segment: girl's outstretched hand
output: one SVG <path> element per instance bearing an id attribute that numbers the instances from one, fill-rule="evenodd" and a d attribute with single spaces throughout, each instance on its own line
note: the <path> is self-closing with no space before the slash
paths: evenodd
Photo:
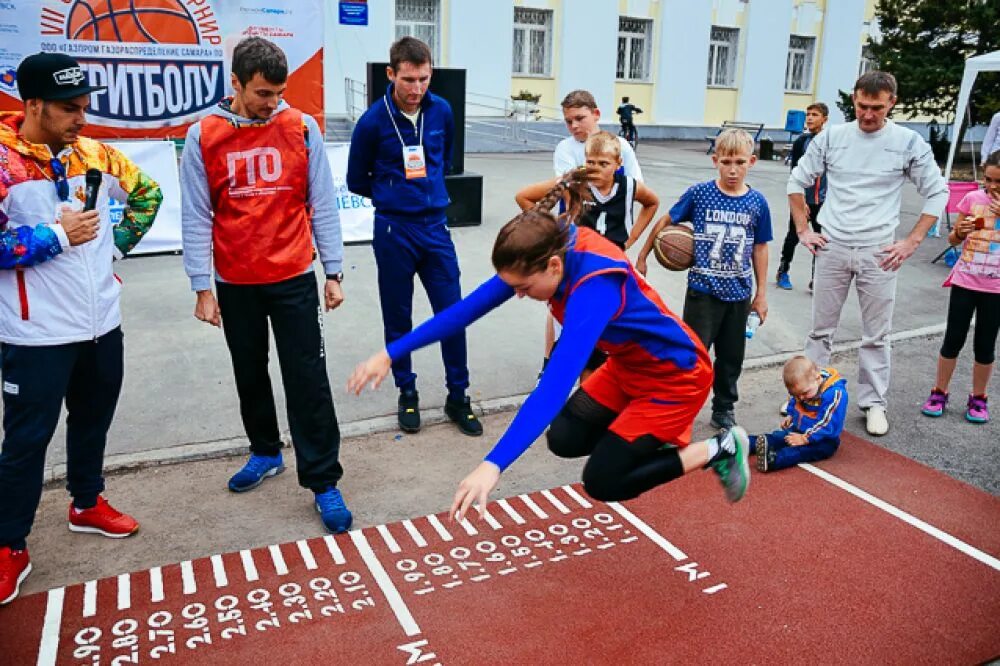
<path id="1" fill-rule="evenodd" d="M 384 349 L 357 366 L 348 380 L 348 391 L 358 395 L 364 390 L 365 386 L 369 384 L 371 389 L 377 389 L 391 369 L 391 359 Z"/>
<path id="2" fill-rule="evenodd" d="M 448 515 L 451 521 L 462 521 L 473 502 L 477 502 L 480 518 L 483 517 L 488 496 L 498 485 L 501 473 L 500 469 L 493 463 L 484 461 L 460 483 Z"/>

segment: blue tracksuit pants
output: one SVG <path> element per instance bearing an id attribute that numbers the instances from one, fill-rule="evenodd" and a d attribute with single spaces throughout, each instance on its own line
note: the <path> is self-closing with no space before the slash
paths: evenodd
<path id="1" fill-rule="evenodd" d="M 771 450 L 775 452 L 775 459 L 769 466 L 769 472 L 794 466 L 800 463 L 814 462 L 832 457 L 839 446 L 839 438 L 818 440 L 802 446 L 789 446 L 784 440 L 785 436 L 793 431 L 787 430 L 777 430 L 770 433 L 750 436 L 750 454 L 756 454 L 758 437 L 765 437 Z"/>
<path id="2" fill-rule="evenodd" d="M 439 220 L 429 222 L 427 218 L 407 218 L 375 214 L 373 248 L 378 270 L 378 284 L 386 345 L 411 331 L 414 276 L 419 276 L 435 314 L 461 299 L 460 271 L 454 245 L 442 213 Z M 442 358 L 445 368 L 445 381 L 450 397 L 460 399 L 469 385 L 465 331 L 441 341 Z M 410 355 L 399 359 L 391 365 L 395 384 L 400 390 L 415 389 L 417 375 L 413 372 Z"/>

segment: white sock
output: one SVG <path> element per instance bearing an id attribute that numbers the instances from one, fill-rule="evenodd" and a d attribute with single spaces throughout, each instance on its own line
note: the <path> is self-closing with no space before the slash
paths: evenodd
<path id="1" fill-rule="evenodd" d="M 720 449 L 718 439 L 717 437 L 713 437 L 706 440 L 709 450 L 709 458 L 710 460 L 714 459 L 717 455 Z"/>

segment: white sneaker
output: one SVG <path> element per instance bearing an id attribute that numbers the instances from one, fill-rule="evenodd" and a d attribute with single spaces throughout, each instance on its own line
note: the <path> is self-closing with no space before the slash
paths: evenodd
<path id="1" fill-rule="evenodd" d="M 868 433 L 874 436 L 879 436 L 884 435 L 888 432 L 889 426 L 884 406 L 876 405 L 866 409 L 866 428 Z"/>
<path id="2" fill-rule="evenodd" d="M 783 402 L 782 402 L 779 408 L 779 412 L 781 416 L 788 416 L 788 401 L 787 399 Z"/>

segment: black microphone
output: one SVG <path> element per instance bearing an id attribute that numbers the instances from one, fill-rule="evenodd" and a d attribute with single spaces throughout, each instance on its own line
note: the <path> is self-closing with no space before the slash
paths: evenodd
<path id="1" fill-rule="evenodd" d="M 102 171 L 92 168 L 87 170 L 85 177 L 85 198 L 84 211 L 89 211 L 95 208 L 99 191 L 103 176 Z"/>

